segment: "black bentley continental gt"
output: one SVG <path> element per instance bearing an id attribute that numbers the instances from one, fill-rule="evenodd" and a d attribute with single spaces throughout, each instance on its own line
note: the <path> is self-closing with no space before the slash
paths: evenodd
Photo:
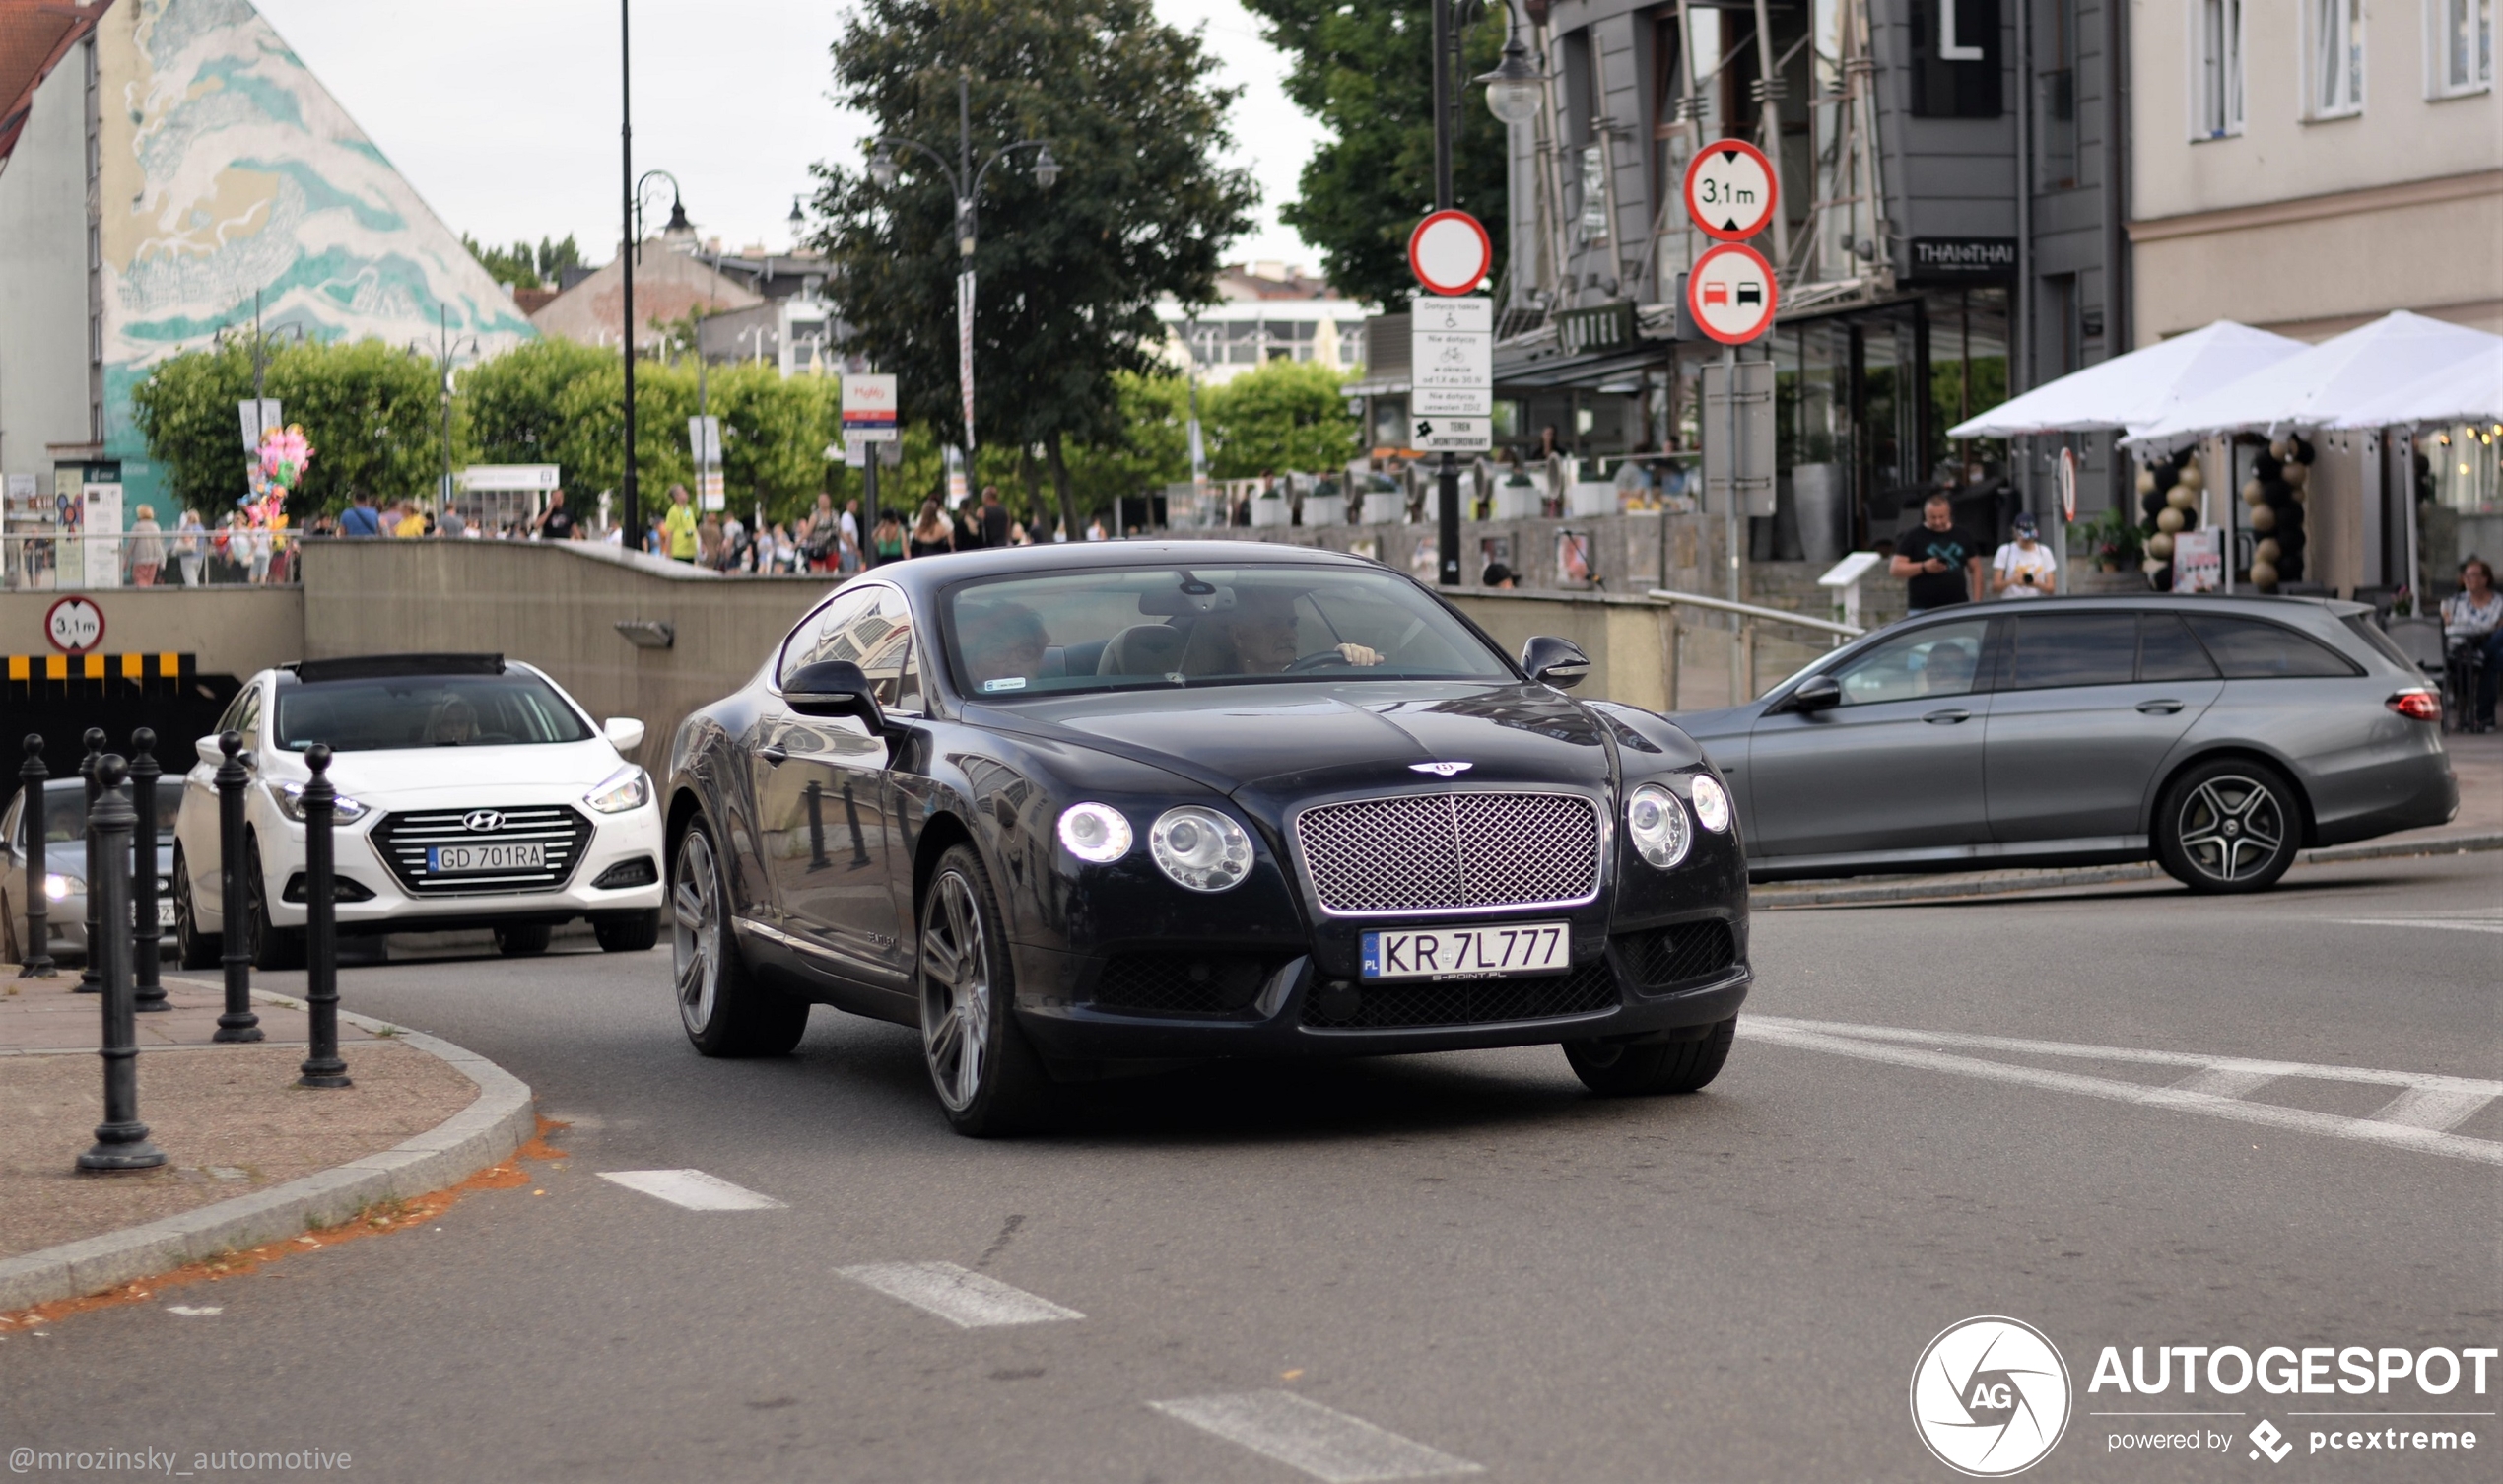
<path id="1" fill-rule="evenodd" d="M 887 565 L 845 583 L 797 625 L 745 688 L 688 717 L 673 740 L 666 811 L 676 990 L 687 1036 L 708 1056 L 781 1054 L 798 1043 L 812 1002 L 919 1028 L 934 1088 L 956 1129 L 981 1136 L 1029 1127 L 1047 1113 L 1054 1083 L 1222 1056 L 1362 1055 L 1558 1043 L 1586 1085 L 1602 1094 L 1693 1092 L 1720 1071 L 1748 986 L 1746 865 L 1724 783 L 1696 744 L 1658 714 L 1566 696 L 1590 661 L 1565 640 L 1531 639 L 1517 663 L 1428 587 L 1362 558 L 1242 542 L 1126 543 L 1001 549 Z"/>

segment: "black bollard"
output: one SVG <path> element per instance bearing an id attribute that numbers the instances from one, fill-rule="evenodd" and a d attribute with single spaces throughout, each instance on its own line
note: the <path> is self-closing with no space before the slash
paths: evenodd
<path id="1" fill-rule="evenodd" d="M 48 898 L 46 888 L 45 786 L 50 775 L 41 758 L 45 740 L 34 732 L 24 739 L 25 762 L 20 772 L 27 797 L 22 812 L 22 828 L 26 833 L 25 909 L 28 941 L 22 947 L 21 978 L 53 978 L 56 970 L 49 952 Z"/>
<path id="2" fill-rule="evenodd" d="M 97 993 L 101 989 L 98 945 L 101 929 L 95 884 L 99 875 L 96 832 L 91 828 L 84 831 L 85 854 L 85 945 L 80 981 L 76 993 Z M 89 728 L 84 735 L 85 754 L 81 767 L 88 818 L 92 823 L 101 791 L 99 772 L 107 736 L 101 728 Z"/>
<path id="3" fill-rule="evenodd" d="M 332 755 L 325 745 L 314 743 L 304 754 L 311 776 L 299 800 L 305 824 L 306 981 L 310 1046 L 297 1085 L 305 1088 L 345 1088 L 353 1085 L 338 1051 L 333 828 L 336 792 L 325 774 Z"/>
<path id="4" fill-rule="evenodd" d="M 214 775 L 220 797 L 221 914 L 225 1006 L 212 1040 L 221 1043 L 257 1043 L 265 1038 L 251 1005 L 249 982 L 250 959 L 244 849 L 244 791 L 250 776 L 237 757 L 243 743 L 240 734 L 230 730 L 221 735 L 220 744 L 225 760 Z"/>
<path id="5" fill-rule="evenodd" d="M 91 935 L 89 959 L 98 964 L 102 985 L 102 1040 L 104 1121 L 95 1128 L 97 1144 L 77 1159 L 81 1171 L 105 1172 L 141 1170 L 164 1166 L 168 1158 L 148 1141 L 149 1127 L 138 1119 L 135 1015 L 128 935 L 118 929 Z M 120 757 L 104 756 L 96 771 L 101 795 L 87 816 L 92 856 L 101 867 L 88 882 L 90 903 L 101 903 L 101 920 L 117 924 L 127 921 L 131 899 L 129 877 L 130 842 L 137 815 L 119 792 L 128 773 Z"/>
<path id="6" fill-rule="evenodd" d="M 138 1013 L 165 1012 L 170 1007 L 161 980 L 158 875 L 159 832 L 160 828 L 158 787 L 162 770 L 152 753 L 157 739 L 152 729 L 141 727 L 132 736 L 133 755 L 129 767 L 136 822 L 132 842 L 133 984 L 135 1009 Z"/>

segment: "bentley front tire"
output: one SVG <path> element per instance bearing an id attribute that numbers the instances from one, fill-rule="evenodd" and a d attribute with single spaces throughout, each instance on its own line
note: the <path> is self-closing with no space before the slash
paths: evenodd
<path id="1" fill-rule="evenodd" d="M 1733 1040 L 1736 1016 L 1710 1026 L 1701 1040 L 1630 1045 L 1591 1041 L 1565 1044 L 1564 1048 L 1573 1070 L 1589 1089 L 1603 1096 L 1639 1096 L 1693 1093 L 1713 1082 L 1725 1063 Z"/>
<path id="2" fill-rule="evenodd" d="M 692 1045 L 707 1057 L 781 1056 L 796 1046 L 806 1029 L 809 1004 L 783 996 L 756 979 L 741 956 L 731 928 L 726 871 L 707 822 L 698 816 L 680 840 L 671 877 L 673 982 L 683 1027 Z"/>
<path id="3" fill-rule="evenodd" d="M 921 905 L 916 974 L 926 1066 L 951 1126 L 970 1137 L 995 1137 L 1035 1129 L 1050 1110 L 1050 1080 L 1015 1021 L 1013 977 L 1002 920 L 985 867 L 972 846 L 959 843 L 941 857 Z"/>

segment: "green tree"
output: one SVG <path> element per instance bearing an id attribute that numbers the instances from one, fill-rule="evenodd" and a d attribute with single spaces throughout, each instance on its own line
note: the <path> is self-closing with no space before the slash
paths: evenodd
<path id="1" fill-rule="evenodd" d="M 1329 280 L 1343 293 L 1395 309 L 1417 290 L 1404 251 L 1416 222 L 1434 207 L 1431 0 L 1385 0 L 1357 6 L 1338 0 L 1243 0 L 1265 23 L 1264 36 L 1293 60 L 1284 86 L 1291 101 L 1327 126 L 1331 139 L 1317 150 L 1300 174 L 1300 198 L 1282 207 L 1279 220 L 1320 249 Z M 1498 246 L 1498 278 L 1507 208 L 1507 132 L 1484 105 L 1482 90 L 1469 88 L 1455 101 L 1454 204 L 1487 224 Z M 1500 5 L 1466 32 L 1466 76 L 1488 71 L 1499 61 L 1506 29 Z"/>
<path id="2" fill-rule="evenodd" d="M 992 169 L 980 194 L 979 305 L 974 331 L 979 436 L 1014 449 L 1041 445 L 1065 520 L 1077 519 L 1068 447 L 1118 448 L 1122 438 L 1116 373 L 1148 371 L 1163 332 L 1153 309 L 1160 294 L 1192 304 L 1209 301 L 1223 247 L 1246 228 L 1255 194 L 1247 172 L 1216 164 L 1230 142 L 1223 116 L 1236 94 L 1209 83 L 1214 64 L 1198 38 L 1157 22 L 1149 0 L 1094 0 L 1086 6 L 1038 6 L 1024 0 L 864 0 L 834 47 L 837 93 L 884 133 L 923 141 L 954 157 L 960 76 L 969 78 L 976 158 L 1018 139 L 1048 139 L 1063 172 L 1050 191 L 1035 180 L 1029 151 Z M 959 264 L 948 182 L 915 152 L 901 151 L 905 177 L 889 188 L 842 168 L 819 165 L 819 241 L 833 259 L 835 294 L 863 353 L 898 377 L 905 414 L 961 442 L 955 315 Z"/>
<path id="3" fill-rule="evenodd" d="M 298 520 L 345 506 L 354 490 L 369 490 L 381 500 L 422 496 L 433 488 L 440 469 L 440 391 L 431 364 L 371 339 L 352 343 L 306 343 L 284 348 L 266 366 L 265 394 L 280 401 L 286 422 L 301 426 L 315 450 L 303 483 L 290 497 L 290 514 Z M 239 441 L 237 404 L 253 394 L 248 350 L 231 345 L 169 358 L 133 391 L 134 413 L 153 457 L 169 465 L 177 500 L 213 522 L 247 493 L 249 460 Z"/>
<path id="4" fill-rule="evenodd" d="M 553 286 L 567 268 L 583 266 L 579 248 L 572 234 L 558 242 L 543 236 L 535 248 L 526 241 L 516 241 L 508 247 L 486 246 L 465 233 L 460 236 L 463 244 L 497 282 L 516 287 L 536 288 Z"/>
<path id="5" fill-rule="evenodd" d="M 1348 410 L 1339 372 L 1317 363 L 1273 360 L 1203 394 L 1203 427 L 1212 435 L 1211 475 L 1224 480 L 1294 471 L 1315 472 L 1342 468 L 1359 450 L 1359 419 Z"/>
<path id="6" fill-rule="evenodd" d="M 1143 374 L 1124 371 L 1115 377 L 1123 434 L 1117 442 L 1075 449 L 1068 461 L 1072 486 L 1082 512 L 1105 508 L 1113 498 L 1149 493 L 1189 478 L 1188 440 L 1189 387 L 1183 377 L 1166 372 Z M 1203 409 L 1212 392 L 1202 388 Z"/>

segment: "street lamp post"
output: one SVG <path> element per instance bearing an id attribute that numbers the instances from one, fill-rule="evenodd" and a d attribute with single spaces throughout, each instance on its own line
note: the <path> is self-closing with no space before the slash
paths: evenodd
<path id="1" fill-rule="evenodd" d="M 1031 148 L 1041 151 L 1032 168 L 1037 183 L 1049 191 L 1061 169 L 1046 140 L 1020 140 L 991 153 L 977 169 L 973 165 L 970 135 L 970 80 L 959 72 L 959 155 L 953 168 L 937 150 L 913 140 L 881 135 L 868 141 L 877 148 L 867 167 L 871 178 L 882 190 L 893 186 L 901 168 L 893 152 L 898 145 L 915 150 L 930 160 L 948 179 L 954 192 L 956 237 L 960 262 L 958 285 L 959 370 L 966 450 L 969 455 L 975 446 L 974 384 L 972 355 L 975 291 L 974 256 L 978 240 L 976 203 L 981 184 L 994 166 L 1018 151 Z"/>
<path id="2" fill-rule="evenodd" d="M 451 508 L 452 488 L 452 409 L 453 388 L 452 370 L 456 356 L 464 350 L 472 356 L 479 354 L 480 344 L 474 333 L 454 338 L 448 329 L 448 306 L 439 305 L 439 352 L 428 358 L 421 342 L 412 342 L 409 348 L 412 354 L 432 361 L 440 378 L 442 417 L 442 471 L 439 497 L 439 519 Z"/>
<path id="3" fill-rule="evenodd" d="M 621 494 L 623 505 L 621 535 L 625 549 L 634 550 L 642 537 L 637 482 L 636 425 L 636 361 L 633 272 L 641 253 L 643 191 L 655 177 L 668 180 L 673 192 L 672 213 L 663 233 L 693 229 L 684 212 L 679 184 L 667 170 L 650 169 L 639 180 L 632 175 L 631 110 L 624 130 L 627 138 L 625 165 L 627 183 L 624 207 L 625 243 L 619 256 L 623 276 L 622 332 L 624 363 L 623 418 L 624 458 Z M 621 57 L 624 52 L 624 24 L 621 18 Z"/>

